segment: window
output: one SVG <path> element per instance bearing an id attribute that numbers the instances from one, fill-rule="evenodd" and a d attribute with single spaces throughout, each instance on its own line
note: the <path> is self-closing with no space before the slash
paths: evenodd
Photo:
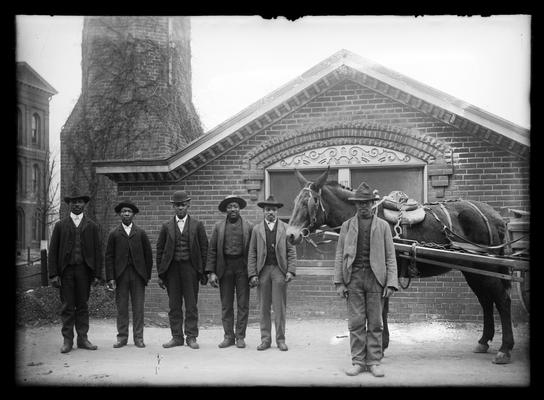
<path id="1" fill-rule="evenodd" d="M 36 163 L 33 167 L 32 178 L 32 192 L 35 194 L 39 194 L 40 184 L 40 171 L 39 167 Z"/>
<path id="2" fill-rule="evenodd" d="M 32 228 L 32 239 L 35 241 L 41 240 L 41 233 L 40 214 L 37 210 L 33 215 Z"/>
<path id="3" fill-rule="evenodd" d="M 23 248 L 24 246 L 25 234 L 25 217 L 24 212 L 21 208 L 17 208 L 17 247 L 19 248 Z"/>
<path id="4" fill-rule="evenodd" d="M 23 166 L 21 162 L 17 162 L 17 192 L 19 196 L 23 195 L 24 191 L 24 175 Z"/>
<path id="5" fill-rule="evenodd" d="M 17 110 L 17 138 L 18 144 L 22 144 L 24 143 L 23 138 L 23 119 L 21 110 L 18 107 Z"/>
<path id="6" fill-rule="evenodd" d="M 41 129 L 40 122 L 40 118 L 38 114 L 33 114 L 32 121 L 32 125 L 31 136 L 32 144 L 40 144 L 39 140 L 40 138 L 40 133 Z"/>

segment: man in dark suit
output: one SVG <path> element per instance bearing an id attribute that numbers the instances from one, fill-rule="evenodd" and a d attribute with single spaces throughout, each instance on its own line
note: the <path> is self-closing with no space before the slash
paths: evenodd
<path id="1" fill-rule="evenodd" d="M 140 211 L 133 202 L 127 200 L 119 203 L 114 209 L 121 218 L 121 223 L 110 232 L 107 243 L 105 259 L 107 286 L 111 290 L 115 290 L 117 311 L 117 341 L 112 347 L 117 348 L 125 346 L 128 341 L 129 319 L 129 295 L 131 299 L 133 319 L 133 337 L 135 346 L 141 348 L 146 347 L 143 340 L 145 288 L 151 277 L 153 261 L 151 244 L 145 231 L 133 223 L 134 215 Z"/>
<path id="2" fill-rule="evenodd" d="M 198 335 L 198 312 L 197 303 L 198 299 L 199 281 L 203 285 L 207 285 L 207 277 L 204 272 L 206 262 L 208 246 L 208 240 L 204 226 L 200 221 L 187 215 L 191 199 L 185 191 L 175 191 L 171 200 L 176 216 L 162 225 L 157 242 L 156 261 L 160 287 L 167 290 L 169 301 L 169 318 L 172 335 L 172 339 L 163 345 L 164 349 L 183 345 L 185 332 L 187 345 L 193 349 L 200 348 L 196 339 Z M 185 320 L 182 309 L 183 302 L 185 302 Z"/>
<path id="3" fill-rule="evenodd" d="M 90 293 L 91 284 L 94 286 L 103 280 L 103 259 L 98 225 L 83 214 L 86 205 L 90 200 L 89 196 L 74 191 L 70 196 L 65 196 L 64 201 L 70 206 L 70 215 L 55 224 L 51 238 L 48 254 L 48 262 L 49 276 L 52 286 L 60 289 L 62 330 L 64 341 L 61 349 L 61 353 L 67 353 L 72 350 L 74 335 L 74 324 L 77 334 L 77 347 L 90 350 L 96 350 L 97 346 L 92 344 L 88 339 L 89 322 L 88 301 Z"/>
<path id="4" fill-rule="evenodd" d="M 224 330 L 224 340 L 217 346 L 224 348 L 235 344 L 239 348 L 245 348 L 245 338 L 249 312 L 249 297 L 250 293 L 249 286 L 247 266 L 248 249 L 253 225 L 240 216 L 240 210 L 246 207 L 246 201 L 240 197 L 231 195 L 224 198 L 220 203 L 218 207 L 220 211 L 226 213 L 227 217 L 217 222 L 213 229 L 208 252 L 206 271 L 209 276 L 209 282 L 214 288 L 219 286 L 222 309 L 222 322 Z M 237 315 L 236 332 L 234 328 L 234 310 L 233 306 L 235 293 L 237 302 Z"/>
<path id="5" fill-rule="evenodd" d="M 276 334 L 275 338 L 278 349 L 282 351 L 288 350 L 285 340 L 286 304 L 287 284 L 296 276 L 296 247 L 287 240 L 286 230 L 287 224 L 277 218 L 278 209 L 284 205 L 276 201 L 272 195 L 266 200 L 256 204 L 264 210 L 264 220 L 254 226 L 250 241 L 248 259 L 248 274 L 250 281 L 250 287 L 258 287 L 257 292 L 260 305 L 260 321 L 261 343 L 256 350 L 265 350 L 270 348 L 272 339 L 271 332 L 271 306 L 274 312 Z"/>

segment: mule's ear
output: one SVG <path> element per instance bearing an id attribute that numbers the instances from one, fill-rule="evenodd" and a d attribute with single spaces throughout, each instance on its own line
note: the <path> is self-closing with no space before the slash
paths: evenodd
<path id="1" fill-rule="evenodd" d="M 306 186 L 305 185 L 309 182 L 298 170 L 295 169 L 295 175 L 301 186 L 301 188 Z"/>
<path id="2" fill-rule="evenodd" d="M 327 169 L 323 174 L 318 177 L 314 183 L 315 189 L 317 190 L 321 189 L 327 180 L 330 168 L 330 164 Z"/>

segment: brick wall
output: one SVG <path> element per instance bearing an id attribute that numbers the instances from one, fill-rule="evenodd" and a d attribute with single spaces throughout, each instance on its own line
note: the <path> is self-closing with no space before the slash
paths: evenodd
<path id="1" fill-rule="evenodd" d="M 338 122 L 373 121 L 383 124 L 413 129 L 447 144 L 454 152 L 454 173 L 445 192 L 446 198 L 462 197 L 488 202 L 496 208 L 503 207 L 525 208 L 529 206 L 528 183 L 528 162 L 510 155 L 498 147 L 483 143 L 468 134 L 351 82 L 341 83 L 293 112 L 283 119 L 197 171 L 184 180 L 174 184 L 119 184 L 120 197 L 133 199 L 141 210 L 134 221 L 146 229 L 154 248 L 161 224 L 174 216 L 169 200 L 173 190 L 187 190 L 193 199 L 188 213 L 204 222 L 209 237 L 214 223 L 225 216 L 217 210 L 217 205 L 226 195 L 234 193 L 248 199 L 248 207 L 242 211 L 242 216 L 253 222 L 261 221 L 263 211 L 255 205 L 264 198 L 262 186 L 257 200 L 250 200 L 244 181 L 247 155 L 261 144 L 294 131 L 306 131 L 310 128 Z M 438 277 L 413 280 L 409 288 L 398 292 L 391 301 L 390 318 L 395 321 L 426 319 L 438 319 L 468 321 L 481 321 L 482 313 L 476 298 L 457 270 Z M 290 316 L 317 317 L 332 317 L 345 316 L 345 307 L 341 299 L 336 297 L 330 276 L 299 276 L 288 288 L 288 311 Z M 154 270 L 153 279 L 146 296 L 146 317 L 167 320 L 168 305 L 167 294 L 156 285 L 156 270 Z M 199 302 L 201 320 L 220 323 L 219 290 L 204 286 L 200 291 Z M 514 321 L 527 318 L 516 292 L 512 289 Z M 252 289 L 250 319 L 255 319 L 257 303 Z M 312 140 L 324 140 L 323 133 L 316 133 Z M 429 184 L 429 200 L 433 199 L 433 189 Z"/>

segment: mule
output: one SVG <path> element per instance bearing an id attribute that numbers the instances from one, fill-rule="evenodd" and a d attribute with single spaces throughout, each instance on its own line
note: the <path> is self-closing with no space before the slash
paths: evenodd
<path id="1" fill-rule="evenodd" d="M 506 224 L 499 214 L 489 205 L 481 202 L 458 200 L 425 205 L 425 216 L 422 222 L 411 226 L 404 226 L 402 238 L 440 245 L 448 245 L 449 239 L 444 232 L 444 226 L 450 224 L 452 232 L 477 244 L 500 247 L 505 241 Z M 355 215 L 355 205 L 346 199 L 354 196 L 354 191 L 334 181 L 327 181 L 328 169 L 313 182 L 306 179 L 298 170 L 294 172 L 302 187 L 294 201 L 294 206 L 287 231 L 288 238 L 293 244 L 297 244 L 306 236 L 325 224 L 331 228 L 339 229 L 343 222 Z M 499 313 L 502 327 L 502 342 L 499 350 L 493 359 L 494 363 L 505 364 L 510 362 L 510 353 L 514 345 L 514 341 L 511 317 L 510 281 L 490 276 L 461 271 L 467 283 L 476 296 L 483 310 L 483 332 L 473 352 L 486 353 L 495 333 L 493 310 L 495 305 Z M 452 269 L 416 261 L 418 277 L 424 278 L 445 274 Z M 383 336 L 384 350 L 389 344 L 389 332 L 387 324 L 388 298 L 384 306 L 383 320 L 384 326 Z M 485 266 L 488 271 L 508 274 L 506 266 Z M 397 257 L 399 276 L 407 271 L 406 266 L 407 261 Z M 383 210 L 377 206 L 377 215 L 383 217 Z M 393 235 L 395 235 L 394 224 L 390 223 Z M 466 261 L 463 265 L 470 266 Z"/>

